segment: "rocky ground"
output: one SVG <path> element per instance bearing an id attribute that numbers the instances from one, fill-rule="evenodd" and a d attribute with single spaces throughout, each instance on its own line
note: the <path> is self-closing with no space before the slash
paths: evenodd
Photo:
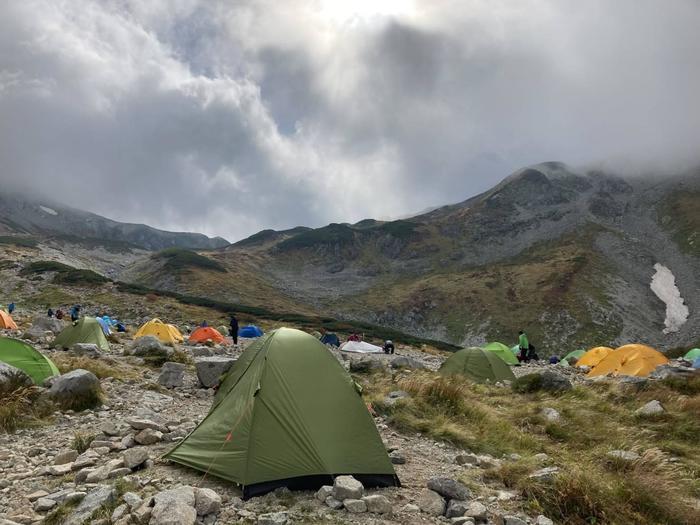
<path id="1" fill-rule="evenodd" d="M 471 472 L 496 468 L 521 460 L 518 454 L 498 456 L 474 453 L 424 434 L 395 428 L 379 414 L 375 421 L 402 483 L 401 488 L 365 489 L 353 479 L 336 480 L 336 487 L 326 487 L 315 493 L 282 490 L 244 502 L 235 485 L 161 459 L 162 455 L 190 432 L 209 411 L 217 378 L 251 342 L 244 339 L 239 346 L 181 346 L 176 354 L 150 337 L 133 342 L 125 337 L 115 339 L 106 353 L 83 344 L 66 351 L 49 349 L 50 334 L 35 336 L 33 344 L 63 366 L 90 368 L 96 372 L 104 397 L 104 405 L 83 411 L 56 411 L 44 424 L 0 436 L 0 525 L 51 523 L 81 524 L 90 523 L 126 525 L 130 523 L 173 524 L 256 523 L 260 525 L 302 523 L 440 524 L 485 523 L 512 525 L 531 523 L 542 525 L 553 522 L 526 506 L 521 494 L 498 483 L 478 486 L 478 490 L 462 482 Z M 399 345 L 396 355 L 355 356 L 333 351 L 351 372 L 364 372 L 368 368 L 399 369 L 410 375 L 416 369 L 436 370 L 445 356 Z M 533 479 L 548 478 L 558 471 L 546 454 L 538 454 Z M 517 376 L 554 368 L 541 362 L 513 368 Z M 575 368 L 556 367 L 559 376 L 583 384 L 583 374 Z M 50 393 L 61 386 L 91 372 L 71 372 L 54 381 Z M 162 355 L 184 362 L 166 362 L 162 367 L 146 366 L 145 357 Z M 545 416 L 555 421 L 561 415 L 552 408 Z M 400 397 L 408 394 L 400 391 L 390 394 Z"/>

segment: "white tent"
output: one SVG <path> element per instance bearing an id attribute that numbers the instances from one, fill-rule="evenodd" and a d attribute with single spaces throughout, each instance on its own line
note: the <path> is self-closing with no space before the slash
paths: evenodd
<path id="1" fill-rule="evenodd" d="M 341 351 L 357 353 L 383 353 L 383 349 L 381 347 L 362 341 L 347 341 L 339 347 Z"/>

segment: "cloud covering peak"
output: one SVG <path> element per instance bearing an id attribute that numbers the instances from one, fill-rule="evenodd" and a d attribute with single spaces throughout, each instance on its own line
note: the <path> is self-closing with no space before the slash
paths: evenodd
<path id="1" fill-rule="evenodd" d="M 398 215 L 461 199 L 483 190 L 521 166 L 545 160 L 562 160 L 575 165 L 604 163 L 617 169 L 674 171 L 699 163 L 700 94 L 700 4 L 692 0 L 669 2 L 638 0 L 603 1 L 389 0 L 385 2 L 169 0 L 28 0 L 2 3 L 0 13 L 0 182 L 27 191 L 39 191 L 66 203 L 117 219 L 238 239 L 258 230 Z"/>

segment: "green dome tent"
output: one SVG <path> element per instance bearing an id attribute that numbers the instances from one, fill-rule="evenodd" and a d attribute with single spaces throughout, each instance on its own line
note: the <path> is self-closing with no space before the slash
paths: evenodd
<path id="1" fill-rule="evenodd" d="M 510 365 L 515 365 L 519 363 L 518 359 L 513 353 L 510 348 L 503 344 L 498 342 L 491 342 L 483 347 L 483 349 L 493 353 L 503 360 L 506 363 Z"/>
<path id="2" fill-rule="evenodd" d="M 565 361 L 570 364 L 569 361 L 572 358 L 577 360 L 581 358 L 582 356 L 586 354 L 586 350 L 577 350 L 569 353 L 565 356 L 562 358 L 562 362 Z"/>
<path id="3" fill-rule="evenodd" d="M 351 474 L 367 486 L 400 486 L 399 481 L 371 416 L 350 376 L 322 343 L 311 335 L 295 329 L 281 328 L 259 339 L 247 348 L 227 374 L 218 391 L 210 412 L 192 433 L 167 454 L 165 458 L 241 485 L 244 498 L 260 495 L 280 487 L 295 489 L 314 489 L 326 484 L 332 484 L 336 475 Z"/>
<path id="4" fill-rule="evenodd" d="M 41 385 L 47 378 L 59 375 L 59 371 L 53 362 L 47 357 L 35 349 L 30 345 L 15 339 L 4 337 L 0 337 L 0 361 L 19 369 L 26 373 L 33 381 L 36 385 Z"/>
<path id="5" fill-rule="evenodd" d="M 106 351 L 110 348 L 101 326 L 95 318 L 89 317 L 83 317 L 63 330 L 56 338 L 53 343 L 53 347 L 64 348 L 68 348 L 77 343 L 91 343 L 95 344 L 101 349 Z"/>
<path id="6" fill-rule="evenodd" d="M 683 356 L 683 359 L 688 361 L 693 362 L 697 359 L 700 358 L 700 348 L 695 348 L 693 349 L 692 349 Z"/>
<path id="7" fill-rule="evenodd" d="M 493 383 L 505 380 L 515 380 L 515 376 L 507 364 L 499 357 L 492 352 L 479 348 L 468 348 L 457 351 L 445 361 L 438 371 L 441 375 L 453 375 L 458 374 L 463 375 L 476 382 L 482 383 L 489 382 Z"/>

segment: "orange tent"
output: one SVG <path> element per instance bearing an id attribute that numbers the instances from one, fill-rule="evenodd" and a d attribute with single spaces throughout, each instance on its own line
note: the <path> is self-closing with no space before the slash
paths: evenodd
<path id="1" fill-rule="evenodd" d="M 0 329 L 17 330 L 18 327 L 12 318 L 11 315 L 3 310 L 0 310 Z"/>
<path id="2" fill-rule="evenodd" d="M 589 350 L 576 362 L 576 366 L 585 366 L 594 367 L 597 365 L 614 350 L 611 348 L 603 346 L 598 346 L 600 347 L 595 347 Z"/>
<path id="3" fill-rule="evenodd" d="M 220 332 L 215 329 L 211 327 L 199 327 L 190 334 L 189 341 L 191 343 L 203 343 L 208 341 L 212 341 L 216 343 L 220 343 L 224 342 L 224 338 Z"/>
<path id="4" fill-rule="evenodd" d="M 618 348 L 606 357 L 587 374 L 588 377 L 599 376 L 611 374 L 615 376 L 619 375 L 640 376 L 647 376 L 658 366 L 668 363 L 668 359 L 663 354 L 648 346 L 640 344 L 629 344 Z"/>

